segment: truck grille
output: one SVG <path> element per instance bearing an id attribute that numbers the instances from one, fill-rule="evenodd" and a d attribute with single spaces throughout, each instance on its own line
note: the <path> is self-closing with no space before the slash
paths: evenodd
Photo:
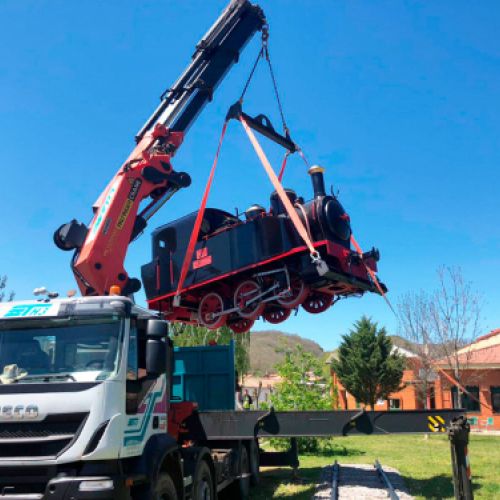
<path id="1" fill-rule="evenodd" d="M 47 483 L 50 478 L 55 476 L 56 469 L 54 466 L 50 467 L 33 467 L 25 466 L 20 468 L 6 467 L 0 467 L 0 491 L 13 494 L 26 494 L 43 493 Z"/>
<path id="2" fill-rule="evenodd" d="M 56 458 L 78 435 L 83 426 L 88 413 L 49 414 L 42 422 L 27 421 L 5 422 L 0 423 L 0 458 Z"/>

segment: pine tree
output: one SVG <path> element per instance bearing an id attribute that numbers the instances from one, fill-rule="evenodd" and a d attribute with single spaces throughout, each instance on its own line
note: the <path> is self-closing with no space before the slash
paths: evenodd
<path id="1" fill-rule="evenodd" d="M 389 394 L 400 389 L 405 363 L 405 358 L 396 352 L 391 353 L 393 345 L 384 328 L 378 329 L 377 323 L 372 322 L 369 318 L 364 316 L 354 324 L 354 328 L 349 334 L 344 336 L 338 351 L 338 358 L 332 362 L 332 367 L 345 389 L 355 397 L 357 401 L 370 406 L 373 411 L 377 399 L 386 399 Z"/>

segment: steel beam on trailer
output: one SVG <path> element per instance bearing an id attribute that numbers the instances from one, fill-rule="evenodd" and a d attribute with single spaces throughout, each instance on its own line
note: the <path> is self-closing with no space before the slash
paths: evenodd
<path id="1" fill-rule="evenodd" d="M 285 412 L 273 411 L 205 411 L 192 414 L 184 423 L 187 432 L 185 435 L 187 439 L 203 440 L 223 440 L 250 439 L 256 437 L 323 437 L 352 434 L 426 433 L 433 432 L 444 433 L 453 419 L 465 415 L 464 410 L 456 409 L 441 410 L 361 411 L 357 410 L 335 411 L 289 411 Z"/>

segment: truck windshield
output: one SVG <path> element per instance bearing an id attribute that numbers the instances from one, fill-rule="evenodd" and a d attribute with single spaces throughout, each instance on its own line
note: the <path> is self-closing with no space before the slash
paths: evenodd
<path id="1" fill-rule="evenodd" d="M 63 318 L 19 320 L 8 320 L 0 321 L 0 380 L 1 384 L 16 383 L 54 382 L 69 381 L 86 382 L 106 379 L 118 369 L 120 348 L 122 341 L 123 320 L 119 315 L 108 316 L 87 318 Z"/>

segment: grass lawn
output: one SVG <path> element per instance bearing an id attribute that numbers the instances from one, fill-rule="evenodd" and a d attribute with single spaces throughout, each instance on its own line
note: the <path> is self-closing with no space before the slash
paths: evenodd
<path id="1" fill-rule="evenodd" d="M 250 499 L 255 500 L 265 500 L 273 498 L 286 498 L 296 500 L 310 499 L 315 490 L 315 484 L 318 480 L 323 466 L 330 464 L 336 459 L 340 463 L 363 463 L 372 464 L 378 458 L 382 464 L 397 468 L 403 476 L 411 494 L 420 499 L 453 499 L 453 488 L 451 480 L 451 467 L 450 448 L 447 436 L 439 435 L 430 435 L 426 441 L 423 435 L 389 435 L 385 436 L 359 436 L 343 437 L 335 439 L 337 446 L 335 450 L 326 454 L 317 456 L 305 455 L 300 457 L 301 466 L 300 471 L 301 483 L 293 483 L 290 469 L 264 469 L 261 474 L 261 484 L 253 490 Z M 471 435 L 469 447 L 469 456 L 471 463 L 475 499 L 500 499 L 500 436 Z"/>

